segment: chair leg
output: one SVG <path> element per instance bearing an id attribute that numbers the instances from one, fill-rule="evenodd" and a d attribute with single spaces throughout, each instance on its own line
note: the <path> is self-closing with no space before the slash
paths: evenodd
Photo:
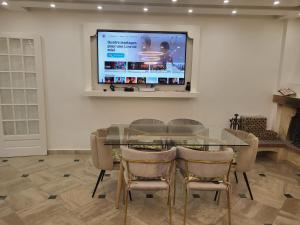
<path id="1" fill-rule="evenodd" d="M 228 224 L 231 225 L 231 198 L 230 200 L 231 189 L 229 185 L 227 192 L 227 196 L 228 206 Z"/>
<path id="2" fill-rule="evenodd" d="M 183 225 L 187 224 L 186 223 L 187 211 L 188 199 L 188 195 L 187 184 L 185 184 L 185 198 L 184 213 L 184 220 Z"/>
<path id="3" fill-rule="evenodd" d="M 248 180 L 246 172 L 243 172 L 243 174 L 247 187 L 250 194 L 251 200 L 253 200 L 253 196 L 252 193 Z"/>
<path id="4" fill-rule="evenodd" d="M 126 190 L 125 193 L 126 191 L 125 196 L 125 210 L 124 221 L 124 225 L 126 225 L 127 220 L 127 216 L 128 202 L 128 198 L 129 192 L 126 188 Z"/>
<path id="5" fill-rule="evenodd" d="M 238 183 L 238 179 L 237 172 L 235 170 L 234 172 L 236 183 Z"/>
<path id="6" fill-rule="evenodd" d="M 223 192 L 219 191 L 218 191 L 217 204 L 218 206 L 220 202 L 221 193 Z"/>
<path id="7" fill-rule="evenodd" d="M 216 191 L 215 194 L 214 201 L 216 201 L 219 193 L 219 191 Z"/>
<path id="8" fill-rule="evenodd" d="M 102 170 L 103 172 L 102 176 L 101 181 L 103 181 L 105 174 L 106 170 Z"/>
<path id="9" fill-rule="evenodd" d="M 174 187 L 173 194 L 173 205 L 175 205 L 176 193 L 176 169 L 175 167 L 174 178 L 174 182 L 173 180 L 174 184 L 174 186 L 173 189 Z"/>
<path id="10" fill-rule="evenodd" d="M 100 182 L 101 181 L 103 180 L 103 177 L 105 173 L 105 170 L 101 170 L 96 183 L 92 196 L 92 198 L 93 198 L 95 194 L 97 189 Z"/>
<path id="11" fill-rule="evenodd" d="M 169 185 L 168 194 L 168 201 L 169 215 L 169 221 L 170 225 L 172 225 L 172 209 L 171 194 L 171 190 L 169 189 L 171 189 Z"/>
<path id="12" fill-rule="evenodd" d="M 130 201 L 132 201 L 132 197 L 130 189 L 129 191 L 129 197 Z"/>

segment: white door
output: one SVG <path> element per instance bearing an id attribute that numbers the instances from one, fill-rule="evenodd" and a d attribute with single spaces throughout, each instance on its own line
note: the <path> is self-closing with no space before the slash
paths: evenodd
<path id="1" fill-rule="evenodd" d="M 41 41 L 39 36 L 23 34 L 0 33 L 0 123 L 0 157 L 22 156 L 33 155 L 43 155 L 47 154 L 45 116 L 42 60 Z"/>

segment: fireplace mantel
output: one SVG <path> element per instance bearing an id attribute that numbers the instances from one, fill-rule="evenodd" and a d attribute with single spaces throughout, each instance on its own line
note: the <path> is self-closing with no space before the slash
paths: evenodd
<path id="1" fill-rule="evenodd" d="M 282 105 L 293 108 L 297 109 L 300 108 L 300 98 L 294 97 L 285 96 L 279 95 L 273 95 L 273 102 L 278 103 L 276 104 Z"/>

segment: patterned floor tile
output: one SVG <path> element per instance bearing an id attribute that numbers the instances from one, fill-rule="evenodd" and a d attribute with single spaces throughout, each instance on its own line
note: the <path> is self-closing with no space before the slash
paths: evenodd
<path id="1" fill-rule="evenodd" d="M 118 174 L 118 171 L 107 171 L 111 176 L 105 176 L 99 186 L 94 199 L 90 197 L 99 173 L 93 166 L 90 155 L 71 155 L 56 155 L 10 158 L 4 164 L 0 158 L 0 196 L 8 196 L 0 201 L 0 225 L 84 225 L 108 225 L 123 224 L 124 206 L 121 202 L 120 209 L 115 209 L 114 205 Z M 259 158 L 254 169 L 247 174 L 254 197 L 253 202 L 249 197 L 247 186 L 241 176 L 237 185 L 233 175 L 231 176 L 232 186 L 231 204 L 232 208 L 232 225 L 262 225 L 266 224 L 279 225 L 298 225 L 300 218 L 300 177 L 294 175 L 299 173 L 299 169 L 283 163 L 277 163 L 265 158 Z M 133 202 L 129 202 L 128 215 L 128 225 L 147 225 L 160 224 L 165 225 L 169 223 L 166 191 L 150 192 L 132 191 Z M 187 225 L 227 225 L 227 200 L 225 192 L 221 194 L 219 206 L 214 200 L 215 192 L 193 192 L 189 196 Z M 179 175 L 177 180 L 176 203 L 172 208 L 174 225 L 182 225 L 183 219 L 184 193 L 181 177 Z M 156 198 L 145 198 L 145 194 L 153 194 Z M 286 193 L 292 194 L 293 198 L 285 198 Z M 240 198 L 239 193 L 244 194 L 248 198 Z M 56 195 L 55 199 L 47 199 L 51 195 Z M 193 196 L 201 196 L 201 198 L 193 198 Z M 106 197 L 98 198 L 99 194 Z M 39 158 L 45 161 L 38 162 Z M 80 160 L 74 162 L 74 158 Z M 30 176 L 22 176 L 26 173 Z M 72 174 L 65 178 L 66 174 Z"/>

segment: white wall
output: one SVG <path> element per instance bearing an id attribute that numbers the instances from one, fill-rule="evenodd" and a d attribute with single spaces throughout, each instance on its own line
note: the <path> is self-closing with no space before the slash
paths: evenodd
<path id="1" fill-rule="evenodd" d="M 295 90 L 296 91 L 298 96 L 300 95 L 300 21 L 299 19 L 297 20 L 289 21 L 286 28 L 286 39 L 284 47 L 283 56 L 281 75 L 280 82 L 280 88 L 285 88 L 289 87 Z"/>
<path id="2" fill-rule="evenodd" d="M 157 118 L 166 121 L 178 117 L 184 117 L 198 119 L 207 125 L 220 126 L 228 126 L 228 120 L 234 113 L 264 115 L 270 118 L 272 111 L 272 95 L 276 88 L 278 77 L 282 35 L 285 21 L 268 18 L 240 17 L 208 17 L 174 16 L 115 14 L 89 12 L 90 13 L 58 11 L 46 11 L 14 12 L 0 11 L 0 32 L 27 32 L 40 34 L 44 41 L 47 118 L 48 149 L 89 149 L 89 132 L 100 127 L 105 127 L 112 123 L 127 123 L 135 119 L 145 117 Z M 132 24 L 139 23 L 189 24 L 201 26 L 201 56 L 199 76 L 199 90 L 201 94 L 199 98 L 186 100 L 168 99 L 150 99 L 132 98 L 128 99 L 104 98 L 91 98 L 83 96 L 84 82 L 82 50 L 82 24 L 87 22 L 126 23 Z"/>

